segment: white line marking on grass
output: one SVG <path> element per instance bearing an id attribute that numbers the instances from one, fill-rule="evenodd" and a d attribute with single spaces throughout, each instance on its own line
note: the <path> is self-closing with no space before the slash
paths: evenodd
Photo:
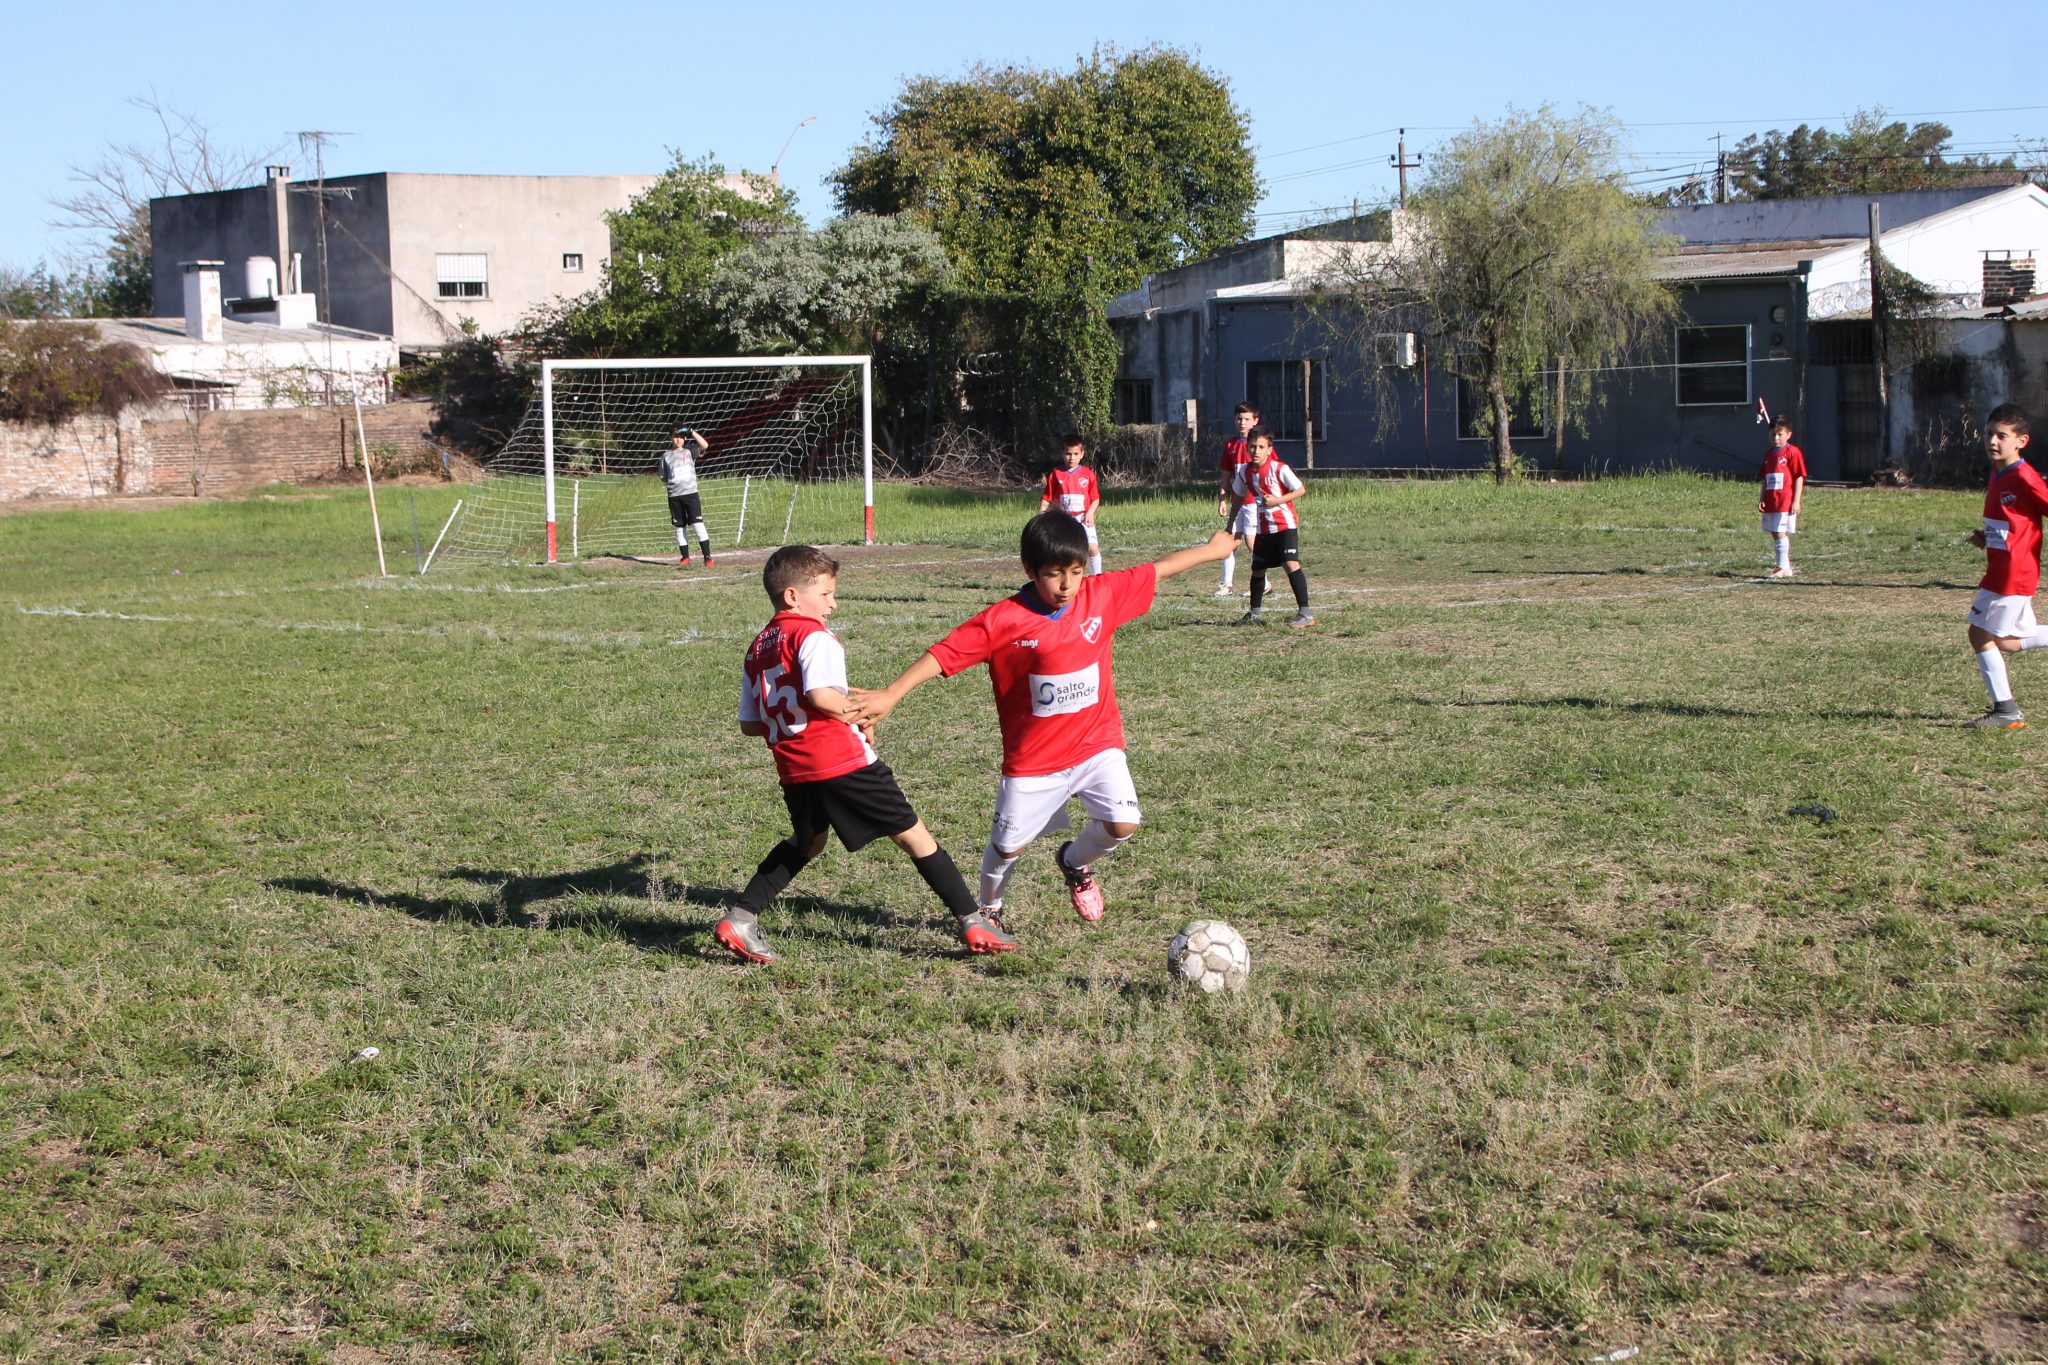
<path id="1" fill-rule="evenodd" d="M 440 626 L 418 627 L 339 622 L 242 620 L 188 615 L 145 615 L 57 606 L 16 606 L 18 614 L 84 620 L 104 620 L 137 623 L 193 624 L 223 628 L 439 639 L 478 639 L 493 642 L 541 642 L 624 648 L 670 647 L 705 642 L 733 644 L 754 639 L 754 632 L 702 632 L 692 629 L 679 638 L 663 638 L 639 632 L 586 632 L 567 630 L 507 629 L 484 623 L 464 623 Z"/>

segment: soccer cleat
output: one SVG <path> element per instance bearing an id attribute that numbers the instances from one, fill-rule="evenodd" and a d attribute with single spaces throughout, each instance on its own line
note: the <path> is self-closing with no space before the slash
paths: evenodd
<path id="1" fill-rule="evenodd" d="M 704 560 L 704 565 L 707 569 L 714 567 L 716 563 L 715 559 L 707 555 Z"/>
<path id="2" fill-rule="evenodd" d="M 1233 624 L 1241 626 L 1246 625 L 1261 624 L 1263 620 L 1263 609 L 1251 609 L 1246 612 Z"/>
<path id="3" fill-rule="evenodd" d="M 1789 566 L 1780 566 L 1772 569 L 1765 577 L 1776 579 L 1788 578 L 1796 575 L 1796 570 Z"/>
<path id="4" fill-rule="evenodd" d="M 2018 710 L 2005 711 L 1995 708 L 1985 714 L 1964 723 L 1966 728 L 2016 730 L 2026 728 L 2026 722 L 2022 713 Z"/>
<path id="5" fill-rule="evenodd" d="M 1100 921 L 1104 912 L 1104 899 L 1090 868 L 1075 869 L 1068 866 L 1065 860 L 1066 851 L 1072 847 L 1072 841 L 1067 841 L 1060 846 L 1056 853 L 1056 861 L 1067 885 L 1074 910 L 1081 919 L 1090 922 Z"/>
<path id="6" fill-rule="evenodd" d="M 677 561 L 677 568 L 689 568 L 692 564 L 691 558 L 687 555 L 679 557 Z"/>
<path id="7" fill-rule="evenodd" d="M 742 926 L 729 918 L 720 920 L 713 933 L 718 942 L 745 962 L 764 964 L 773 963 L 781 959 L 768 946 L 757 922 Z"/>
<path id="8" fill-rule="evenodd" d="M 1228 598 L 1237 595 L 1237 590 L 1230 586 L 1219 586 L 1212 594 L 1213 597 L 1220 599 Z"/>
<path id="9" fill-rule="evenodd" d="M 995 910 L 979 910 L 958 920 L 961 939 L 970 952 L 976 954 L 993 954 L 1010 951 L 1018 947 L 1017 940 L 1005 932 L 1000 925 L 1000 907 Z"/>
<path id="10" fill-rule="evenodd" d="M 1306 612 L 1300 612 L 1288 622 L 1290 628 L 1298 630 L 1314 626 L 1317 618 Z"/>

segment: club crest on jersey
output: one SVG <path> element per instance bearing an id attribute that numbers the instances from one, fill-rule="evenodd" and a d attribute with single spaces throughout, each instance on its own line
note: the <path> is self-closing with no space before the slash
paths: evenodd
<path id="1" fill-rule="evenodd" d="M 1084 640 L 1092 644 L 1096 641 L 1100 632 L 1102 618 L 1098 615 L 1089 618 L 1081 624 L 1080 632 Z"/>

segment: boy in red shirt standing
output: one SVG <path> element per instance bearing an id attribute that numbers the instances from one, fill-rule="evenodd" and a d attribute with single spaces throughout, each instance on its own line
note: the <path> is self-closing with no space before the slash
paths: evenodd
<path id="1" fill-rule="evenodd" d="M 767 740 L 775 761 L 794 831 L 764 858 L 735 908 L 714 929 L 718 942 L 746 962 L 769 963 L 779 960 L 759 930 L 758 915 L 808 862 L 822 853 L 833 830 L 850 852 L 886 836 L 909 854 L 918 873 L 956 916 L 963 941 L 972 953 L 996 953 L 1016 948 L 1016 941 L 978 910 L 955 864 L 914 812 L 887 765 L 879 761 L 864 732 L 851 723 L 844 649 L 825 623 L 836 610 L 836 561 L 814 547 L 799 545 L 776 550 L 764 567 L 764 586 L 777 611 L 746 652 L 738 713 L 741 732 Z"/>
<path id="2" fill-rule="evenodd" d="M 1259 424 L 1259 411 L 1251 402 L 1237 403 L 1234 412 L 1237 436 L 1226 440 L 1219 466 L 1222 472 L 1217 513 L 1225 519 L 1226 526 L 1240 537 L 1248 548 L 1253 546 L 1258 527 L 1256 504 L 1233 491 L 1234 479 L 1239 467 L 1249 462 L 1248 437 Z M 1234 554 L 1223 561 L 1220 584 L 1214 595 L 1221 598 L 1234 595 L 1234 577 L 1236 561 Z"/>
<path id="3" fill-rule="evenodd" d="M 1019 550 L 1030 581 L 1014 595 L 974 616 L 937 643 L 885 690 L 851 693 L 856 720 L 879 723 L 917 685 L 982 663 L 989 667 L 1003 743 L 1003 759 L 989 844 L 982 857 L 977 913 L 1000 925 L 1006 884 L 1023 849 L 1048 829 L 1069 827 L 1067 801 L 1079 798 L 1090 821 L 1055 855 L 1076 913 L 1091 922 L 1103 914 L 1103 899 L 1092 866 L 1136 832 L 1141 816 L 1127 761 L 1112 669 L 1112 645 L 1116 629 L 1151 608 L 1159 581 L 1230 555 L 1235 538 L 1221 530 L 1205 544 L 1173 553 L 1155 563 L 1101 575 L 1084 575 L 1087 539 L 1078 521 L 1059 511 L 1046 511 L 1025 525 Z"/>
<path id="4" fill-rule="evenodd" d="M 1100 502 L 1100 485 L 1095 472 L 1082 464 L 1086 451 L 1083 437 L 1077 433 L 1069 433 L 1061 438 L 1062 452 L 1059 464 L 1048 473 L 1039 510 L 1040 514 L 1055 506 L 1080 521 L 1085 531 L 1088 545 L 1087 572 L 1100 575 L 1102 566 L 1095 520 L 1097 508 Z"/>
<path id="5" fill-rule="evenodd" d="M 1990 712 L 1966 723 L 1971 728 L 2022 729 L 2026 722 L 2011 692 L 2003 654 L 2048 646 L 2048 631 L 2038 625 L 2031 600 L 2039 583 L 2043 516 L 2048 513 L 2048 485 L 2023 457 L 2031 435 L 2027 410 L 2010 402 L 1993 409 L 1986 421 L 1987 450 L 1993 466 L 1984 503 L 1982 529 L 1972 534 L 1971 542 L 1987 551 L 1987 568 L 1969 612 L 1969 640 L 1993 704 Z"/>
<path id="6" fill-rule="evenodd" d="M 1795 533 L 1807 472 L 1803 454 L 1791 441 L 1793 429 L 1789 420 L 1780 416 L 1769 427 L 1774 446 L 1763 459 L 1761 476 L 1762 490 L 1760 505 L 1763 532 L 1774 540 L 1775 566 L 1768 576 L 1772 578 L 1787 578 L 1796 574 L 1790 559 L 1790 536 Z"/>

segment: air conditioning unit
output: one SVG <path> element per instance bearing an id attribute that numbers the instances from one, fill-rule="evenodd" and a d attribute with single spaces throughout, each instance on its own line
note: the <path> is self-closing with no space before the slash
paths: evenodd
<path id="1" fill-rule="evenodd" d="M 1417 362 L 1417 344 L 1415 334 L 1410 332 L 1379 334 L 1375 336 L 1375 351 L 1377 364 L 1384 367 L 1413 368 Z"/>

